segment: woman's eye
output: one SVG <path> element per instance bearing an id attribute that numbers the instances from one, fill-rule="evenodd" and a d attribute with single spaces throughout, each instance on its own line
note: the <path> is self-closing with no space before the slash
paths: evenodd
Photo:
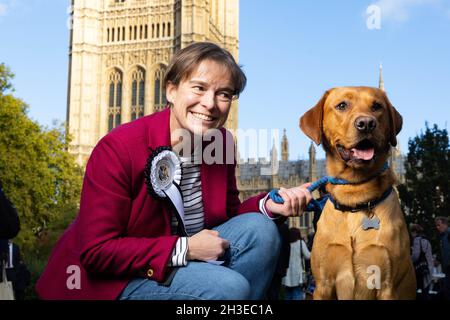
<path id="1" fill-rule="evenodd" d="M 341 110 L 339 111 L 343 111 L 346 110 L 348 106 L 346 102 L 343 102 L 339 103 L 336 107 L 336 109 Z"/>
<path id="2" fill-rule="evenodd" d="M 193 89 L 198 92 L 202 92 L 205 91 L 204 87 L 200 86 L 194 86 Z"/>
<path id="3" fill-rule="evenodd" d="M 220 92 L 219 95 L 219 97 L 226 99 L 227 99 L 231 100 L 232 98 L 232 94 L 228 92 Z"/>

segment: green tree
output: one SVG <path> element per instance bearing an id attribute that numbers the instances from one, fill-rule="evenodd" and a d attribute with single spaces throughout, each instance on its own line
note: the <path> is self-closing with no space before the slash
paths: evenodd
<path id="1" fill-rule="evenodd" d="M 448 132 L 444 129 L 439 129 L 436 124 L 430 129 L 426 123 L 425 132 L 409 140 L 409 150 L 405 164 L 405 183 L 398 187 L 403 210 L 407 215 L 407 221 L 410 223 L 418 223 L 424 228 L 426 236 L 430 239 L 435 250 L 437 249 L 437 232 L 435 229 L 434 218 L 437 216 L 448 216 L 450 209 L 450 150 Z"/>
<path id="2" fill-rule="evenodd" d="M 11 80 L 13 79 L 14 75 L 7 66 L 3 63 L 1 63 L 0 66 L 0 95 L 2 95 L 6 90 L 11 89 L 12 89 L 12 85 Z"/>
<path id="3" fill-rule="evenodd" d="M 25 253 L 35 253 L 40 247 L 40 241 L 48 235 L 48 231 L 60 225 L 62 220 L 68 223 L 76 213 L 79 199 L 82 177 L 82 169 L 76 165 L 73 157 L 67 152 L 70 140 L 65 133 L 64 125 L 59 125 L 50 129 L 41 126 L 27 116 L 28 106 L 21 100 L 10 94 L 6 94 L 6 89 L 12 89 L 11 81 L 12 75 L 8 68 L 1 64 L 0 69 L 0 179 L 3 183 L 5 192 L 16 207 L 21 221 L 21 230 L 16 240 L 22 247 Z"/>

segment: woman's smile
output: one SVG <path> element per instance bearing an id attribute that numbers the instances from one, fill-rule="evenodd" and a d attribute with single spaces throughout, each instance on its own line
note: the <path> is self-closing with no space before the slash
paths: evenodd
<path id="1" fill-rule="evenodd" d="M 200 113 L 192 111 L 189 111 L 189 113 L 195 118 L 204 121 L 208 122 L 212 122 L 216 120 L 216 118 L 209 115 L 203 114 L 205 113 Z"/>

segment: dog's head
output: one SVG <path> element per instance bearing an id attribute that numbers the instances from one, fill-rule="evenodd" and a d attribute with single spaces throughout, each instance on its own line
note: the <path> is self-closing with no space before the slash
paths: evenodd
<path id="1" fill-rule="evenodd" d="M 356 168 L 370 166 L 386 160 L 390 145 L 397 146 L 396 136 L 400 132 L 402 125 L 402 117 L 392 105 L 384 92 L 380 89 L 367 87 L 339 87 L 327 91 L 318 103 L 300 118 L 300 129 L 317 144 L 323 143 L 326 152 L 334 155 L 348 166 Z"/>

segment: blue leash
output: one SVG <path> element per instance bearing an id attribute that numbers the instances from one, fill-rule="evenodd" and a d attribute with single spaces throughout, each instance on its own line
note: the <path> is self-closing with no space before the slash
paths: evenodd
<path id="1" fill-rule="evenodd" d="M 318 199 L 312 199 L 309 203 L 306 208 L 306 211 L 322 211 L 327 201 L 330 197 L 329 193 L 323 197 Z M 278 191 L 280 191 L 278 189 L 274 189 L 269 192 L 269 198 L 273 200 L 274 202 L 279 204 L 283 204 L 284 202 L 283 198 L 279 195 Z M 311 190 L 311 186 L 307 188 L 310 192 L 314 191 L 322 185 L 326 184 L 327 182 L 323 183 L 323 182 L 315 189 Z M 325 178 L 325 177 L 321 179 L 320 180 L 321 180 Z"/>
<path id="2" fill-rule="evenodd" d="M 387 161 L 377 174 L 366 179 L 362 181 L 355 183 L 350 182 L 344 179 L 327 176 L 321 178 L 312 183 L 307 189 L 310 193 L 329 183 L 335 185 L 349 185 L 360 184 L 366 182 L 379 175 L 389 168 Z M 327 201 L 327 200 L 332 197 L 328 194 L 323 197 L 318 199 L 312 199 L 308 205 L 305 211 L 322 211 Z M 279 204 L 283 204 L 284 202 L 283 198 L 278 193 L 279 189 L 274 189 L 269 192 L 269 198 L 273 200 L 274 202 Z"/>

